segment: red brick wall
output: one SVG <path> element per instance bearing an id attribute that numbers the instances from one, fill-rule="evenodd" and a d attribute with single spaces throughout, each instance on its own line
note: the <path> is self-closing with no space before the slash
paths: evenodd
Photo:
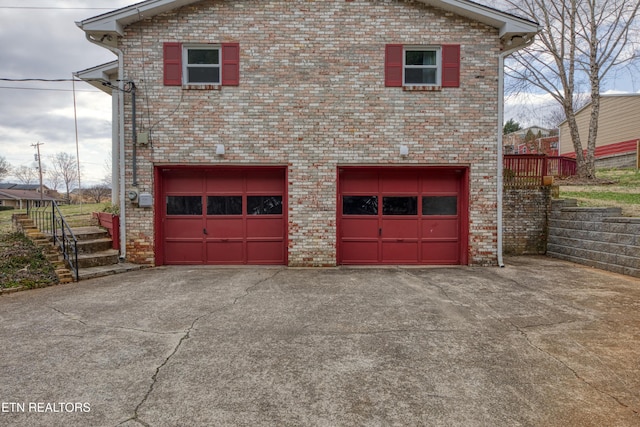
<path id="1" fill-rule="evenodd" d="M 289 165 L 289 265 L 334 265 L 336 261 L 336 174 L 338 165 L 470 165 L 470 264 L 494 264 L 496 259 L 496 158 L 498 34 L 496 30 L 414 1 L 254 1 L 205 1 L 132 25 L 120 43 L 125 59 L 125 77 L 137 83 L 138 130 L 151 129 L 151 145 L 137 148 L 139 191 L 153 191 L 153 166 L 160 164 L 216 165 L 220 164 Z M 163 85 L 162 42 L 215 43 L 240 42 L 240 85 L 216 90 L 191 90 Z M 384 86 L 384 56 L 386 43 L 422 45 L 461 44 L 461 87 L 437 91 L 408 91 Z M 153 263 L 153 209 L 143 209 L 127 204 L 128 258 L 136 262 Z M 131 186 L 132 162 L 130 108 L 127 104 L 127 189 Z M 224 143 L 227 153 L 222 159 L 214 154 L 215 144 Z M 399 157 L 399 144 L 409 145 L 410 154 L 405 158 Z"/>

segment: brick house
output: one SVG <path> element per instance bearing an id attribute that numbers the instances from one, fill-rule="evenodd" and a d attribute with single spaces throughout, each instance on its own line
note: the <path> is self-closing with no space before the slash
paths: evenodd
<path id="1" fill-rule="evenodd" d="M 113 51 L 119 60 L 75 74 L 112 94 L 114 109 L 114 163 L 122 215 L 124 256 L 132 262 L 151 264 L 281 264 L 293 266 L 331 266 L 345 264 L 439 264 L 494 265 L 500 260 L 501 187 L 502 67 L 505 55 L 530 43 L 539 28 L 535 23 L 465 0 L 386 1 L 362 0 L 282 1 L 149 0 L 77 23 L 90 41 Z"/>

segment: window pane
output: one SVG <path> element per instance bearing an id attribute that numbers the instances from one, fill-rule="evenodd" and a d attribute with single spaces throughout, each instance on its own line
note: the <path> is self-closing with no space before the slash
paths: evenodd
<path id="1" fill-rule="evenodd" d="M 282 214 L 282 196 L 247 196 L 247 214 L 252 215 L 277 215 Z"/>
<path id="2" fill-rule="evenodd" d="M 419 68 L 409 68 L 405 70 L 405 83 L 410 84 L 429 84 L 431 85 L 436 84 L 436 68 L 429 68 L 425 69 Z"/>
<path id="3" fill-rule="evenodd" d="M 417 195 L 412 197 L 383 197 L 383 215 L 417 215 Z"/>
<path id="4" fill-rule="evenodd" d="M 207 215 L 242 215 L 242 196 L 207 196 Z"/>
<path id="5" fill-rule="evenodd" d="M 378 215 L 378 200 L 377 196 L 343 196 L 343 215 Z"/>
<path id="6" fill-rule="evenodd" d="M 219 83 L 220 79 L 219 77 L 220 71 L 219 67 L 188 67 L 188 83 L 210 83 L 215 84 Z"/>
<path id="7" fill-rule="evenodd" d="M 436 51 L 406 51 L 406 65 L 427 65 L 436 66 Z"/>
<path id="8" fill-rule="evenodd" d="M 188 64 L 219 64 L 219 51 L 216 49 L 188 49 Z"/>
<path id="9" fill-rule="evenodd" d="M 167 215 L 202 215 L 202 196 L 167 196 Z"/>
<path id="10" fill-rule="evenodd" d="M 422 203 L 422 215 L 457 215 L 457 196 L 423 196 Z"/>

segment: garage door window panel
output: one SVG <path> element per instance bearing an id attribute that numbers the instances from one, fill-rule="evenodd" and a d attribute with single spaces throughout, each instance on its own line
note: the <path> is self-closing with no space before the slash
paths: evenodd
<path id="1" fill-rule="evenodd" d="M 343 196 L 343 215 L 378 215 L 378 196 Z"/>
<path id="2" fill-rule="evenodd" d="M 247 196 L 247 215 L 282 215 L 282 196 Z"/>
<path id="3" fill-rule="evenodd" d="M 175 216 L 182 215 L 202 215 L 202 196 L 167 196 L 167 201 L 166 205 L 167 209 L 167 215 Z"/>
<path id="4" fill-rule="evenodd" d="M 457 207 L 458 203 L 457 196 L 423 196 L 422 201 L 422 214 L 426 216 L 446 216 L 457 215 L 458 211 Z"/>
<path id="5" fill-rule="evenodd" d="M 242 215 L 242 196 L 207 196 L 207 215 Z"/>
<path id="6" fill-rule="evenodd" d="M 402 216 L 409 215 L 417 215 L 417 196 L 412 196 L 408 197 L 404 196 L 399 197 L 393 196 L 387 197 L 386 195 L 383 199 L 383 215 L 398 215 Z"/>

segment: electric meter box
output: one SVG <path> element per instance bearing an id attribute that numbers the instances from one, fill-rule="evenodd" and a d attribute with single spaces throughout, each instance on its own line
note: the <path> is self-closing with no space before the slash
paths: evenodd
<path id="1" fill-rule="evenodd" d="M 153 198 L 151 194 L 149 193 L 140 193 L 138 197 L 138 203 L 139 207 L 152 207 L 153 205 Z"/>

